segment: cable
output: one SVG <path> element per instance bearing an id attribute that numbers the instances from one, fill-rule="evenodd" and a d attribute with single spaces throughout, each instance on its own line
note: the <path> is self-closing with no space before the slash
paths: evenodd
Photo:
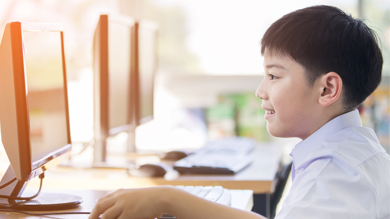
<path id="1" fill-rule="evenodd" d="M 13 212 L 25 214 L 34 216 L 38 216 L 53 215 L 70 214 L 89 214 L 92 212 L 51 212 L 41 213 L 37 213 L 22 211 L 15 210 L 9 209 L 1 209 L 0 207 L 0 212 Z"/>
<path id="2" fill-rule="evenodd" d="M 18 203 L 12 204 L 0 204 L 0 212 L 13 212 L 25 214 L 35 216 L 55 215 L 68 214 L 89 214 L 92 212 L 55 212 L 39 213 L 35 213 L 10 209 L 8 208 L 25 202 L 19 202 Z M 43 173 L 39 175 L 40 180 L 40 184 L 38 192 L 34 195 L 30 197 L 22 197 L 10 196 L 0 195 L 0 198 L 4 198 L 17 200 L 21 200 L 28 201 L 37 197 L 40 193 L 44 176 L 44 173 Z M 0 189 L 2 189 L 9 185 L 17 179 L 15 178 L 14 178 L 0 187 Z"/>
<path id="3" fill-rule="evenodd" d="M 0 195 L 0 198 L 4 198 L 16 200 L 24 200 L 24 202 L 20 202 L 13 204 L 0 204 L 0 212 L 13 212 L 30 215 L 35 216 L 55 215 L 66 214 L 91 214 L 91 212 L 78 212 L 74 211 L 66 212 L 67 211 L 61 212 L 57 212 L 37 213 L 33 213 L 31 212 L 14 210 L 9 208 L 10 207 L 26 202 L 37 197 L 41 192 L 42 186 L 42 182 L 45 177 L 44 173 L 43 173 L 39 175 L 39 179 L 41 179 L 40 183 L 39 184 L 39 188 L 38 192 L 34 195 L 29 197 L 20 197 L 4 195 Z M 16 180 L 16 176 L 15 178 L 6 183 L 0 187 L 0 189 L 2 189 L 9 185 Z"/>
<path id="4" fill-rule="evenodd" d="M 42 188 L 42 184 L 44 176 L 44 173 L 43 173 L 39 175 L 40 180 L 40 184 L 38 192 L 34 195 L 30 197 L 24 197 L 10 196 L 0 195 L 0 198 L 3 198 L 17 200 L 21 200 L 28 201 L 35 198 L 39 195 Z M 1 189 L 10 184 L 17 179 L 15 177 L 14 179 L 9 182 L 8 182 L 5 184 L 3 185 L 6 185 L 1 188 Z"/>
<path id="5" fill-rule="evenodd" d="M 29 197 L 22 197 L 8 196 L 0 195 L 0 198 L 4 198 L 18 200 L 24 200 L 24 202 L 20 202 L 13 204 L 0 204 L 0 212 L 13 212 L 25 214 L 35 216 L 55 215 L 68 214 L 89 214 L 92 212 L 53 212 L 41 213 L 37 213 L 22 211 L 12 209 L 8 208 L 28 201 L 37 197 L 40 193 L 44 176 L 44 173 L 43 173 L 39 175 L 40 180 L 40 184 L 38 192 L 33 196 Z M 2 186 L 0 187 L 3 188 L 7 186 L 16 180 L 16 178 L 13 179 Z"/>

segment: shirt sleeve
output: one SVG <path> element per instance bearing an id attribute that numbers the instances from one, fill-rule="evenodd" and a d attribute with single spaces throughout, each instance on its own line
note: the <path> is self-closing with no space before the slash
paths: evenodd
<path id="1" fill-rule="evenodd" d="M 305 168 L 297 169 L 295 173 L 295 178 L 289 193 L 282 205 L 280 212 L 276 215 L 275 219 L 294 219 L 315 218 L 320 219 L 349 218 L 360 219 L 375 218 L 375 194 L 368 181 L 357 171 L 352 168 L 345 168 L 345 165 L 332 158 L 315 159 Z"/>

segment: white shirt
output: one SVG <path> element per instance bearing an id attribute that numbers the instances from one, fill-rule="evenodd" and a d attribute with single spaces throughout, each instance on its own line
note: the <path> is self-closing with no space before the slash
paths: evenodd
<path id="1" fill-rule="evenodd" d="M 356 110 L 337 117 L 326 124 L 306 139 L 295 146 L 291 154 L 294 161 L 291 174 L 293 179 L 292 187 L 275 219 L 321 218 L 338 219 L 357 218 L 368 219 L 372 218 L 379 219 L 390 219 L 390 157 L 380 144 L 373 130 L 362 126 L 359 114 Z"/>

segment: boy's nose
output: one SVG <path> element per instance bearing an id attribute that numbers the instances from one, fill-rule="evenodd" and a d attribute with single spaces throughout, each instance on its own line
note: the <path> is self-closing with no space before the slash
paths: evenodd
<path id="1" fill-rule="evenodd" d="M 256 96 L 261 99 L 264 100 L 268 99 L 268 96 L 266 92 L 265 93 L 265 88 L 264 79 L 259 86 L 256 91 Z"/>

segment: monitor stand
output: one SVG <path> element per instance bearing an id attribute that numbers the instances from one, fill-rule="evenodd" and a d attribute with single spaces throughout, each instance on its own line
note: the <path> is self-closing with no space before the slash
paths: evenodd
<path id="1" fill-rule="evenodd" d="M 82 202 L 82 198 L 78 196 L 68 194 L 42 193 L 35 198 L 28 201 L 18 200 L 12 199 L 0 198 L 0 208 L 6 208 L 15 210 L 38 211 L 43 211 L 62 210 L 76 208 Z M 28 183 L 28 181 L 22 182 L 24 181 L 15 180 L 14 182 L 4 188 L 0 190 L 0 195 L 22 197 L 22 194 Z M 16 177 L 10 165 L 0 182 L 0 186 L 10 181 Z"/>
<path id="2" fill-rule="evenodd" d="M 135 162 L 131 161 L 126 158 L 126 154 L 122 154 L 124 155 L 123 159 L 113 160 L 109 160 L 107 145 L 108 145 L 107 138 L 95 138 L 93 147 L 94 147 L 92 168 L 116 168 L 125 169 L 134 168 Z M 136 153 L 135 138 L 135 128 L 129 128 L 129 131 L 127 131 L 127 136 L 128 134 L 125 153 Z"/>
<path id="3" fill-rule="evenodd" d="M 127 154 L 138 152 L 135 145 L 135 137 L 136 137 L 134 128 L 128 128 L 131 130 L 126 131 L 127 135 L 127 142 L 122 145 L 124 150 L 124 151 L 120 153 L 118 157 L 112 156 L 113 154 L 109 155 L 108 148 L 108 144 L 107 137 L 102 137 L 95 135 L 93 141 L 93 152 L 92 157 L 83 157 L 83 159 L 80 159 L 79 155 L 72 156 L 67 160 L 60 163 L 59 166 L 63 167 L 80 168 L 99 168 L 122 169 L 131 169 L 135 168 L 135 161 L 127 157 Z M 81 152 L 85 150 L 82 148 Z M 114 144 L 109 146 L 115 146 Z"/>

